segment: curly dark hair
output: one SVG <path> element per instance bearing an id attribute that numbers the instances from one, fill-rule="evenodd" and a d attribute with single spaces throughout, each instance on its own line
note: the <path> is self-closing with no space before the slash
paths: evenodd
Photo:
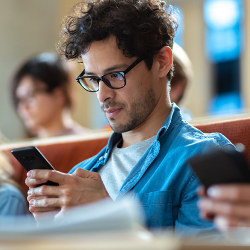
<path id="1" fill-rule="evenodd" d="M 78 58 L 83 54 L 87 52 L 92 42 L 102 40 L 112 35 L 116 36 L 118 48 L 128 57 L 139 57 L 144 56 L 148 68 L 151 69 L 154 55 L 164 46 L 168 46 L 173 49 L 173 40 L 177 26 L 176 20 L 172 17 L 172 11 L 167 10 L 164 3 L 157 0 L 98 0 L 92 1 L 86 0 L 75 6 L 75 15 L 66 18 L 61 41 L 59 42 L 58 49 L 60 53 L 64 54 L 67 59 L 74 59 Z M 170 81 L 174 72 L 172 67 L 167 76 Z"/>
<path id="2" fill-rule="evenodd" d="M 46 87 L 46 91 L 49 93 L 53 92 L 53 90 L 57 88 L 61 88 L 64 94 L 65 98 L 65 106 L 71 107 L 72 102 L 69 89 L 70 87 L 70 77 L 69 68 L 68 70 L 65 63 L 56 53 L 50 52 L 45 52 L 30 58 L 20 66 L 20 67 L 16 72 L 13 77 L 10 84 L 11 90 L 12 99 L 15 109 L 18 105 L 18 99 L 16 95 L 16 91 L 21 81 L 25 76 L 29 76 L 33 79 L 35 84 L 37 80 L 44 83 Z"/>

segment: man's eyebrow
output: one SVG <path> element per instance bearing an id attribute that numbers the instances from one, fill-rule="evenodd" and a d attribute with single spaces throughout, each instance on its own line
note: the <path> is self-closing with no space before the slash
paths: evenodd
<path id="1" fill-rule="evenodd" d="M 108 68 L 103 71 L 104 74 L 114 71 L 119 71 L 124 68 L 129 66 L 126 64 L 117 64 L 119 65 L 115 65 Z M 85 70 L 85 74 L 88 75 L 96 75 L 96 73 L 90 72 L 89 72 Z"/>

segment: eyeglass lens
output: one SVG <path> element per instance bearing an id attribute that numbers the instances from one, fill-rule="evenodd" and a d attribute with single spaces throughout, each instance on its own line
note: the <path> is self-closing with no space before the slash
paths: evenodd
<path id="1" fill-rule="evenodd" d="M 102 81 L 109 87 L 116 89 L 121 88 L 123 87 L 125 83 L 123 74 L 121 72 L 117 72 L 115 73 L 110 73 L 105 75 L 100 78 L 96 77 L 87 77 L 85 76 L 84 78 L 80 79 L 81 85 L 86 89 L 90 91 L 98 91 L 99 87 L 99 82 Z"/>
<path id="2" fill-rule="evenodd" d="M 47 93 L 47 90 L 43 89 L 35 89 L 35 90 L 28 93 L 24 96 L 20 97 L 17 97 L 17 101 L 18 105 L 23 103 L 24 104 L 29 105 L 33 104 L 35 100 L 37 95 L 41 93 Z"/>

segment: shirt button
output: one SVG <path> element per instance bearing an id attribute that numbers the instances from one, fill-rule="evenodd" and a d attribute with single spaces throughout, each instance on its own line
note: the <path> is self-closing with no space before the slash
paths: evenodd
<path id="1" fill-rule="evenodd" d="M 100 162 L 103 158 L 103 157 L 102 155 L 99 159 Z"/>

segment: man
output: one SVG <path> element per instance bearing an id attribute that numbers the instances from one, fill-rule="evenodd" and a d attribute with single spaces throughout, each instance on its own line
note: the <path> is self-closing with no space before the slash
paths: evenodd
<path id="1" fill-rule="evenodd" d="M 196 192 L 198 181 L 185 163 L 188 157 L 204 151 L 211 146 L 231 146 L 230 142 L 220 134 L 206 135 L 191 126 L 182 119 L 179 108 L 175 104 L 171 105 L 167 88 L 167 81 L 171 81 L 172 71 L 172 49 L 176 23 L 165 10 L 162 4 L 155 0 L 101 0 L 82 4 L 80 13 L 68 20 L 63 49 L 66 57 L 70 59 L 82 57 L 84 64 L 84 69 L 77 79 L 84 89 L 91 92 L 96 92 L 98 100 L 114 132 L 105 148 L 97 155 L 81 163 L 71 170 L 69 175 L 54 171 L 41 170 L 29 171 L 26 183 L 29 187 L 28 198 L 30 210 L 36 218 L 42 212 L 58 210 L 62 212 L 69 207 L 96 201 L 108 197 L 116 201 L 120 200 L 129 192 L 138 197 L 145 212 L 147 227 L 152 228 L 173 228 L 178 233 L 201 233 L 213 229 L 213 225 L 200 219 L 197 204 L 197 196 Z M 35 186 L 46 180 L 57 182 L 59 186 Z"/>

